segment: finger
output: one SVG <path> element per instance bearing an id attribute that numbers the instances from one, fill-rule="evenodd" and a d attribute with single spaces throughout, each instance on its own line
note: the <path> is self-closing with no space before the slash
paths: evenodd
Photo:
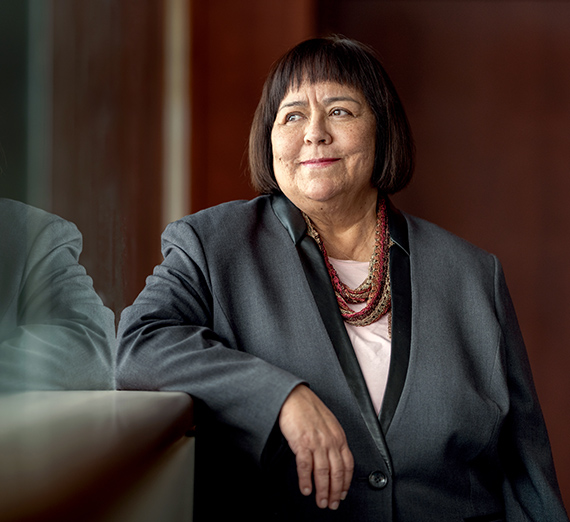
<path id="1" fill-rule="evenodd" d="M 352 480 L 354 469 L 354 459 L 352 454 L 347 445 L 341 451 L 341 455 L 343 459 L 344 465 L 344 470 L 343 485 L 341 493 L 341 500 L 345 499 L 348 493 L 349 488 Z"/>
<path id="2" fill-rule="evenodd" d="M 330 473 L 330 486 L 328 503 L 328 507 L 333 510 L 336 510 L 339 506 L 341 495 L 344 490 L 344 481 L 345 477 L 344 460 L 340 453 L 336 451 L 329 451 Z"/>
<path id="3" fill-rule="evenodd" d="M 330 465 L 327 452 L 320 448 L 313 453 L 314 465 L 314 471 L 313 471 L 315 486 L 315 498 L 317 505 L 321 508 L 326 508 L 329 503 L 330 471 Z"/>
<path id="4" fill-rule="evenodd" d="M 299 488 L 302 494 L 306 496 L 310 495 L 312 491 L 313 454 L 308 450 L 300 450 L 296 455 L 296 461 L 299 484 Z"/>

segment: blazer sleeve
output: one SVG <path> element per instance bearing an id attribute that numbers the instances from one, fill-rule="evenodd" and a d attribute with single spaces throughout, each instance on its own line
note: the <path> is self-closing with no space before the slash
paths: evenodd
<path id="1" fill-rule="evenodd" d="M 249 347 L 238 344 L 232 330 L 237 327 L 220 305 L 213 287 L 211 273 L 216 263 L 216 252 L 208 258 L 199 236 L 187 221 L 179 221 L 169 225 L 163 234 L 162 249 L 164 260 L 147 279 L 146 286 L 133 304 L 122 313 L 118 333 L 117 385 L 119 389 L 165 390 L 186 392 L 205 405 L 210 417 L 229 431 L 228 438 L 259 461 L 282 405 L 291 390 L 303 381 L 289 373 L 247 352 Z M 224 291 L 231 292 L 237 290 L 228 286 Z M 247 288 L 241 288 L 245 295 Z"/>
<path id="2" fill-rule="evenodd" d="M 9 391 L 23 390 L 110 389 L 114 387 L 113 368 L 115 333 L 114 313 L 104 306 L 93 287 L 92 281 L 78 261 L 82 246 L 82 238 L 75 225 L 56 216 L 31 208 L 25 222 L 16 224 L 21 243 L 27 246 L 12 253 L 19 258 L 11 260 L 12 266 L 18 268 L 18 274 L 4 266 L 2 275 L 10 286 L 15 287 L 13 300 L 4 318 L 0 341 L 0 390 Z"/>
<path id="3" fill-rule="evenodd" d="M 497 313 L 502 327 L 502 334 L 504 365 L 509 393 L 509 411 L 505 419 L 499 442 L 499 453 L 507 480 L 504 486 L 506 521 L 561 522 L 569 522 L 563 505 L 557 481 L 546 428 L 534 385 L 530 366 L 522 336 L 500 263 L 495 258 L 495 285 Z"/>

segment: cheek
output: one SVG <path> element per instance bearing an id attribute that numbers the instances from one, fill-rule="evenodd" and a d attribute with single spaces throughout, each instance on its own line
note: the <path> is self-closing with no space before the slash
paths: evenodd
<path id="1" fill-rule="evenodd" d="M 374 150 L 375 146 L 376 136 L 375 129 L 372 125 L 359 128 L 353 130 L 352 134 L 348 138 L 354 147 L 367 151 Z"/>
<path id="2" fill-rule="evenodd" d="M 370 166 L 371 169 L 374 163 L 375 155 L 375 140 L 370 140 L 367 136 L 363 136 L 360 142 L 355 148 L 355 158 L 358 158 L 358 161 L 365 164 Z"/>
<path id="3" fill-rule="evenodd" d="M 272 141 L 273 167 L 275 178 L 279 185 L 286 169 L 286 165 L 284 156 L 283 143 L 273 132 L 272 134 Z"/>
<path id="4" fill-rule="evenodd" d="M 279 154 L 274 151 L 273 160 L 273 169 L 276 181 L 280 186 L 285 183 L 286 184 L 288 179 L 289 179 L 293 176 L 292 162 L 288 160 L 284 154 Z"/>
<path id="5" fill-rule="evenodd" d="M 297 154 L 298 148 L 295 144 L 295 136 L 291 133 L 284 129 L 274 129 L 272 132 L 271 138 L 274 162 L 279 162 L 284 163 L 293 161 Z"/>

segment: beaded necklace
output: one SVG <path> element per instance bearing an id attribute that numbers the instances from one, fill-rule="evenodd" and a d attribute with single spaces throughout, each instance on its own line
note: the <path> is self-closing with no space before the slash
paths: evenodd
<path id="1" fill-rule="evenodd" d="M 323 255 L 335 293 L 342 317 L 346 323 L 357 326 L 367 326 L 377 321 L 391 310 L 391 301 L 389 263 L 389 253 L 390 241 L 385 199 L 381 199 L 378 208 L 375 232 L 375 241 L 373 253 L 369 265 L 369 273 L 367 279 L 355 289 L 350 288 L 340 280 L 335 268 L 331 264 L 323 241 L 310 218 L 303 212 L 308 229 L 308 233 L 317 243 Z M 367 303 L 361 311 L 353 311 L 348 304 Z"/>

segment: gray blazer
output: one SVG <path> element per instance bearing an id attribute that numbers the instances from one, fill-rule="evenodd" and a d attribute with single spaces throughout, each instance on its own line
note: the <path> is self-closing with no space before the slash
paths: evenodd
<path id="1" fill-rule="evenodd" d="M 308 237 L 301 213 L 283 196 L 263 196 L 249 202 L 232 202 L 189 216 L 168 226 L 161 241 L 165 260 L 154 272 L 134 304 L 123 312 L 119 328 L 118 386 L 123 389 L 177 390 L 191 394 L 197 401 L 196 520 L 222 520 L 237 513 L 251 520 L 309 520 L 429 522 L 568 521 L 559 494 L 548 439 L 522 339 L 498 259 L 433 225 L 390 208 L 392 304 L 392 357 L 386 394 L 378 420 L 338 309 L 324 261 L 314 241 Z M 336 512 L 317 509 L 313 497 L 303 497 L 298 491 L 294 458 L 276 425 L 280 408 L 289 392 L 299 383 L 307 383 L 334 413 L 345 430 L 355 461 L 355 475 L 347 498 Z"/>
<path id="2" fill-rule="evenodd" d="M 0 391 L 83 389 L 110 389 L 114 387 L 113 368 L 115 337 L 115 324 L 113 312 L 105 307 L 93 288 L 92 281 L 78 261 L 82 246 L 82 237 L 75 225 L 55 215 L 19 202 L 0 197 Z"/>

